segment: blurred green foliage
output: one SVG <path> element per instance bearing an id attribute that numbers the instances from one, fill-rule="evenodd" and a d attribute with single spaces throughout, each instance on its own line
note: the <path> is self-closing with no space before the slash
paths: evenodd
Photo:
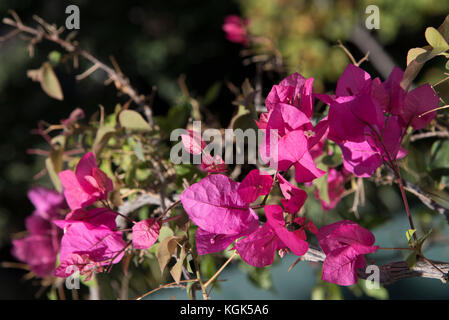
<path id="1" fill-rule="evenodd" d="M 437 23 L 441 23 L 445 15 L 449 10 L 449 2 L 436 0 L 420 0 L 416 1 L 400 0 L 395 1 L 381 0 L 373 1 L 365 0 L 361 1 L 349 0 L 336 1 L 326 0 L 307 1 L 301 0 L 239 0 L 243 15 L 250 20 L 250 31 L 255 35 L 269 38 L 280 52 L 285 60 L 289 73 L 299 72 L 306 77 L 313 77 L 318 80 L 316 87 L 322 89 L 324 82 L 335 82 L 349 62 L 342 50 L 335 46 L 338 40 L 349 41 L 354 28 L 358 24 L 364 26 L 365 20 L 368 16 L 365 12 L 367 5 L 378 5 L 380 15 L 380 29 L 373 32 L 383 46 L 388 46 L 396 42 L 401 43 L 401 39 L 406 38 L 411 39 L 413 34 L 418 33 L 422 40 L 423 31 L 430 21 L 438 17 Z M 401 67 L 405 68 L 405 57 L 409 48 L 420 44 L 402 45 L 402 54 L 394 56 Z"/>

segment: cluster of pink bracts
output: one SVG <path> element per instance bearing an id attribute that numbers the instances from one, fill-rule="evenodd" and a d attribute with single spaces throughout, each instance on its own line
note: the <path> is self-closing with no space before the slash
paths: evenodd
<path id="1" fill-rule="evenodd" d="M 295 73 L 273 87 L 266 100 L 267 112 L 262 114 L 257 124 L 262 131 L 276 130 L 276 141 L 279 151 L 277 157 L 269 156 L 272 135 L 266 134 L 259 151 L 262 158 L 278 171 L 272 176 L 254 169 L 239 183 L 224 175 L 226 168 L 224 160 L 204 153 L 206 145 L 198 133 L 191 131 L 182 137 L 183 145 L 189 153 L 202 155 L 201 169 L 208 172 L 208 176 L 186 189 L 180 196 L 181 203 L 192 221 L 198 228 L 196 235 L 197 252 L 201 255 L 222 251 L 234 243 L 230 250 L 236 250 L 242 259 L 251 266 L 262 267 L 273 264 L 276 251 L 282 257 L 289 252 L 302 257 L 309 249 L 306 231 L 315 234 L 326 257 L 323 266 L 322 280 L 342 285 L 352 285 L 357 281 L 356 270 L 366 265 L 364 255 L 377 251 L 373 234 L 352 221 L 342 221 L 325 226 L 318 230 L 313 223 L 298 215 L 307 198 L 306 192 L 287 181 L 283 174 L 293 166 L 296 182 L 309 184 L 326 173 L 315 165 L 314 159 L 322 155 L 326 139 L 333 140 L 343 151 L 343 169 L 330 168 L 328 172 L 328 195 L 331 203 L 322 201 L 323 210 L 334 208 L 338 203 L 344 190 L 344 183 L 349 176 L 368 177 L 384 162 L 389 163 L 407 155 L 401 147 L 402 137 L 409 126 L 418 129 L 424 128 L 436 114 L 430 111 L 438 107 L 438 97 L 428 84 L 406 93 L 399 84 L 404 74 L 398 69 L 394 69 L 387 81 L 373 80 L 365 71 L 353 65 L 349 65 L 338 82 L 335 96 L 313 93 L 313 78 L 307 79 Z M 94 155 L 90 151 L 79 162 L 75 172 L 68 170 L 59 173 L 66 201 L 71 211 L 64 217 L 61 212 L 68 209 L 62 196 L 52 191 L 41 188 L 34 189 L 28 194 L 37 209 L 25 222 L 30 235 L 14 242 L 13 255 L 27 263 L 36 274 L 43 277 L 52 274 L 65 278 L 77 270 L 88 277 L 120 261 L 128 245 L 123 239 L 123 231 L 117 230 L 116 219 L 118 214 L 109 208 L 107 201 L 108 193 L 113 190 L 113 182 L 97 165 Z M 157 217 L 133 223 L 132 244 L 135 249 L 147 249 L 156 242 L 162 222 Z M 330 105 L 328 116 L 313 125 L 312 120 L 315 97 Z M 277 184 L 283 196 L 280 205 L 265 205 L 265 201 L 256 203 L 259 197 L 268 195 Z M 254 209 L 258 206 L 264 208 L 266 222 L 262 224 Z M 95 202 L 103 202 L 104 208 L 91 208 Z M 54 269 L 58 253 L 60 254 L 60 265 Z"/>
<path id="2" fill-rule="evenodd" d="M 402 139 L 408 127 L 421 130 L 434 118 L 439 98 L 428 84 L 407 92 L 400 85 L 404 73 L 396 67 L 385 82 L 371 78 L 369 74 L 357 66 L 348 65 L 338 82 L 335 96 L 313 93 L 313 78 L 307 79 L 296 73 L 289 76 L 273 87 L 266 99 L 267 112 L 262 114 L 257 122 L 258 128 L 267 131 L 258 151 L 263 161 L 278 172 L 273 176 L 253 170 L 239 183 L 216 171 L 208 170 L 209 175 L 183 192 L 180 199 L 191 220 L 198 226 L 196 241 L 199 255 L 223 251 L 238 239 L 233 247 L 244 261 L 252 266 L 263 267 L 273 263 L 276 252 L 282 257 L 289 252 L 302 257 L 308 250 L 306 230 L 317 236 L 320 245 L 326 256 L 323 266 L 322 280 L 341 285 L 353 285 L 357 280 L 357 269 L 365 267 L 365 254 L 377 252 L 373 234 L 352 221 L 342 221 L 325 226 L 318 231 L 312 222 L 298 215 L 307 197 L 306 192 L 288 182 L 281 174 L 294 167 L 296 182 L 308 184 L 327 173 L 317 167 L 313 160 L 322 155 L 327 138 L 342 148 L 343 168 L 328 168 L 328 202 L 321 200 L 323 210 L 329 210 L 337 205 L 344 191 L 345 182 L 352 175 L 359 177 L 370 177 L 384 162 L 390 165 L 407 154 L 401 147 Z M 275 177 L 282 193 L 281 205 L 267 205 L 262 201 L 267 221 L 262 225 L 252 207 L 260 196 L 268 195 L 274 185 Z M 183 137 L 184 148 L 192 154 L 203 154 L 207 159 L 212 157 L 204 152 L 206 145 L 198 133 L 190 132 Z M 314 125 L 312 121 L 315 97 L 329 105 L 329 114 Z M 278 150 L 275 157 L 270 152 L 274 144 Z M 315 189 L 315 196 L 319 198 L 319 192 Z"/>

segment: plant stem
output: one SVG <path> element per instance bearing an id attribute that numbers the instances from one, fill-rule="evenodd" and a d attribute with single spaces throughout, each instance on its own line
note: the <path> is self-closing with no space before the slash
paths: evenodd
<path id="1" fill-rule="evenodd" d="M 405 208 L 408 218 L 411 229 L 412 229 L 416 230 L 413 221 L 408 204 L 408 202 L 406 196 L 405 191 L 400 173 L 400 171 L 396 160 L 394 160 L 393 165 L 393 169 L 397 178 L 401 194 L 401 195 Z M 416 231 L 413 235 L 415 242 L 419 241 L 417 240 Z"/>
<path id="2" fill-rule="evenodd" d="M 443 271 L 431 261 L 425 257 L 423 256 L 425 255 L 419 254 L 420 257 L 425 261 L 431 265 L 437 270 L 443 274 L 445 277 L 446 275 L 447 274 Z"/>
<path id="3" fill-rule="evenodd" d="M 197 279 L 200 285 L 204 300 L 209 300 L 209 297 L 207 293 L 207 289 L 202 280 L 198 262 L 198 255 L 196 251 L 196 249 L 193 255 L 193 260 L 194 262 Z"/>
<path id="4" fill-rule="evenodd" d="M 173 282 L 166 284 L 147 292 L 144 294 L 136 298 L 136 300 L 140 300 L 145 297 L 159 290 L 164 288 L 168 288 L 174 285 L 177 285 L 177 282 Z M 178 282 L 180 283 L 196 282 L 198 280 L 196 279 L 189 279 L 187 280 L 182 280 Z"/>
<path id="5" fill-rule="evenodd" d="M 211 282 L 215 280 L 218 276 L 231 261 L 237 254 L 237 252 L 234 252 L 231 256 L 221 267 L 204 285 L 207 288 L 208 285 L 212 283 Z"/>
<path id="6" fill-rule="evenodd" d="M 380 247 L 377 249 L 382 250 L 409 250 L 414 251 L 414 249 L 409 247 L 407 248 L 395 248 L 397 247 L 392 248 Z"/>
<path id="7" fill-rule="evenodd" d="M 162 219 L 168 212 L 176 206 L 180 204 L 182 202 L 179 200 L 177 201 L 176 201 L 169 206 L 157 219 L 158 220 Z"/>

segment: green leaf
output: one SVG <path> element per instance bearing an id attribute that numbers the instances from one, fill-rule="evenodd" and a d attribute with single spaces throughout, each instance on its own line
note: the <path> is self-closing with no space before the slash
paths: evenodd
<path id="1" fill-rule="evenodd" d="M 52 286 L 50 290 L 48 291 L 47 296 L 48 300 L 58 300 L 58 298 L 56 288 L 55 286 Z"/>
<path id="2" fill-rule="evenodd" d="M 136 155 L 137 158 L 142 161 L 145 161 L 145 156 L 144 156 L 142 143 L 139 141 L 137 141 L 134 147 L 134 151 Z"/>
<path id="3" fill-rule="evenodd" d="M 231 124 L 232 129 L 236 130 L 237 129 L 241 129 L 244 131 L 248 129 L 257 129 L 257 126 L 254 119 L 249 111 L 245 114 L 236 115 L 231 121 L 232 125 Z"/>
<path id="4" fill-rule="evenodd" d="M 408 229 L 406 232 L 406 237 L 410 245 L 412 242 L 412 240 L 411 242 L 413 234 L 416 232 L 416 229 Z"/>
<path id="5" fill-rule="evenodd" d="M 445 19 L 441 25 L 439 26 L 438 30 L 443 37 L 446 41 L 447 42 L 449 42 L 449 15 L 447 15 Z"/>
<path id="6" fill-rule="evenodd" d="M 213 102 L 218 96 L 220 92 L 221 88 L 221 82 L 215 82 L 208 90 L 205 95 L 203 99 L 202 103 L 204 107 L 207 106 Z"/>
<path id="7" fill-rule="evenodd" d="M 427 50 L 423 48 L 419 48 L 413 48 L 408 51 L 407 58 L 407 66 L 420 55 L 427 52 Z"/>
<path id="8" fill-rule="evenodd" d="M 449 45 L 444 38 L 437 29 L 436 29 L 432 27 L 428 27 L 425 32 L 425 37 L 428 43 L 432 46 L 434 50 L 439 52 L 443 52 L 449 49 Z"/>
<path id="9" fill-rule="evenodd" d="M 62 91 L 59 81 L 56 76 L 56 75 L 53 70 L 53 69 L 49 63 L 44 63 L 41 68 L 42 75 L 41 82 L 41 86 L 45 93 L 46 93 L 51 97 L 58 100 L 63 100 L 64 97 Z"/>
<path id="10" fill-rule="evenodd" d="M 420 63 L 424 63 L 438 55 L 442 54 L 449 49 L 449 45 L 443 37 L 438 30 L 432 27 L 426 28 L 425 36 L 428 43 L 430 44 L 431 48 L 427 47 L 422 48 L 427 51 L 420 54 L 415 58 L 416 62 Z"/>
<path id="11" fill-rule="evenodd" d="M 416 264 L 417 260 L 417 256 L 416 252 L 411 252 L 406 258 L 405 260 L 408 265 L 410 269 L 414 268 L 414 267 Z"/>
<path id="12" fill-rule="evenodd" d="M 121 126 L 127 129 L 139 131 L 150 131 L 151 127 L 138 112 L 131 110 L 125 110 L 120 113 L 119 117 L 119 121 Z"/>
<path id="13" fill-rule="evenodd" d="M 312 300 L 342 300 L 343 298 L 340 287 L 337 285 L 332 283 L 328 283 L 320 280 L 316 287 L 312 290 L 311 297 Z"/>
<path id="14" fill-rule="evenodd" d="M 334 153 L 331 155 L 327 155 L 322 158 L 322 163 L 329 167 L 336 167 L 342 164 L 343 160 L 341 156 L 341 154 Z"/>
<path id="15" fill-rule="evenodd" d="M 312 289 L 311 296 L 311 300 L 325 300 L 325 290 L 323 286 L 317 285 Z"/>
<path id="16" fill-rule="evenodd" d="M 173 231 L 170 227 L 166 226 L 162 226 L 159 233 L 158 241 L 161 242 L 166 238 L 171 237 L 174 235 Z"/>
<path id="17" fill-rule="evenodd" d="M 210 255 L 206 255 L 201 259 L 199 267 L 200 266 L 201 273 L 205 278 L 209 278 L 213 276 L 217 270 L 217 269 L 214 257 Z"/>
<path id="18" fill-rule="evenodd" d="M 267 268 L 260 268 L 252 267 L 249 272 L 249 278 L 252 283 L 258 287 L 264 290 L 268 290 L 273 289 L 273 283 L 271 275 L 271 269 Z"/>
<path id="19" fill-rule="evenodd" d="M 418 239 L 418 241 L 417 248 L 420 253 L 422 246 L 426 240 L 430 235 L 432 233 L 432 229 L 430 229 L 424 236 Z"/>
<path id="20" fill-rule="evenodd" d="M 51 51 L 48 56 L 49 60 L 52 65 L 56 65 L 60 62 L 61 58 L 61 53 L 57 51 Z"/>
<path id="21" fill-rule="evenodd" d="M 59 146 L 55 146 L 53 150 L 51 150 L 50 155 L 45 161 L 46 168 L 50 178 L 54 186 L 57 191 L 61 192 L 61 183 L 58 174 L 62 169 L 62 161 L 64 150 L 63 148 Z"/>
<path id="22" fill-rule="evenodd" d="M 115 128 L 110 126 L 101 126 L 97 131 L 95 139 L 93 145 L 93 150 L 97 158 L 103 149 L 107 144 L 109 140 L 116 132 Z"/>
<path id="23" fill-rule="evenodd" d="M 86 277 L 80 277 L 80 279 L 81 283 L 82 283 L 88 287 L 92 287 L 94 288 L 98 286 L 97 280 L 95 276 L 93 277 L 88 281 L 85 280 Z"/>
<path id="24" fill-rule="evenodd" d="M 448 71 L 449 69 L 449 61 L 448 59 L 445 65 L 445 67 Z"/>
<path id="25" fill-rule="evenodd" d="M 328 173 L 326 173 L 326 174 L 319 178 L 314 180 L 313 183 L 318 190 L 319 192 L 319 198 L 324 201 L 328 203 L 330 203 L 330 200 L 328 192 Z M 325 170 L 321 167 L 320 169 L 321 169 Z"/>
<path id="26" fill-rule="evenodd" d="M 372 286 L 369 288 L 367 284 L 368 281 L 366 280 L 361 279 L 360 282 L 360 286 L 365 294 L 370 297 L 380 300 L 388 300 L 389 296 L 388 290 L 381 286 L 377 289 Z"/>

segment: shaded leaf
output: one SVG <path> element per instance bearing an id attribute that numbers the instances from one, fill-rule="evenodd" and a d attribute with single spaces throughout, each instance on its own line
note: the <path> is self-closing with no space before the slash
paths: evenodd
<path id="1" fill-rule="evenodd" d="M 179 257 L 175 265 L 171 268 L 170 273 L 178 285 L 181 278 L 182 272 L 182 268 L 186 255 L 185 247 L 184 244 L 181 248 Z"/>
<path id="2" fill-rule="evenodd" d="M 180 238 L 175 236 L 165 238 L 159 245 L 157 256 L 161 272 L 162 274 L 167 265 L 175 251 L 178 245 L 178 242 Z"/>
<path id="3" fill-rule="evenodd" d="M 417 256 L 415 252 L 411 252 L 406 258 L 405 260 L 411 270 L 416 264 L 417 260 Z"/>
<path id="4" fill-rule="evenodd" d="M 142 143 L 139 141 L 137 141 L 134 147 L 134 151 L 136 155 L 137 158 L 142 161 L 145 161 L 145 157 L 144 156 Z"/>
<path id="5" fill-rule="evenodd" d="M 101 126 L 97 131 L 93 146 L 93 150 L 96 156 L 98 157 L 98 156 L 107 144 L 109 140 L 116 132 L 115 128 L 114 128 L 110 126 Z"/>
<path id="6" fill-rule="evenodd" d="M 407 66 L 420 55 L 423 53 L 427 52 L 427 50 L 423 48 L 413 48 L 409 50 L 407 56 Z"/>

